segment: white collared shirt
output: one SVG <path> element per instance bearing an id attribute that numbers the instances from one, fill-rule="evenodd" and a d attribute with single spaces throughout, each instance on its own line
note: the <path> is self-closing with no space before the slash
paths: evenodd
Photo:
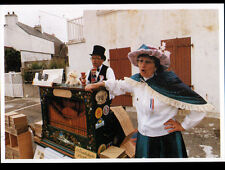
<path id="1" fill-rule="evenodd" d="M 165 126 L 164 123 L 168 121 L 170 119 L 174 119 L 174 117 L 178 112 L 178 108 L 175 107 L 160 101 L 155 97 L 149 95 L 148 90 L 149 86 L 145 83 L 139 83 L 135 86 L 130 84 L 124 80 L 107 80 L 109 81 L 105 81 L 104 80 L 106 89 L 109 90 L 110 94 L 117 96 L 118 95 L 124 94 L 128 92 L 132 94 L 137 113 L 138 129 L 138 130 L 141 134 L 146 136 L 153 137 L 162 136 L 168 134 L 168 130 L 164 130 Z M 186 116 L 181 124 L 184 129 L 187 130 L 195 126 L 204 118 L 205 114 L 205 113 L 195 111 L 191 111 L 190 113 L 186 115 Z M 154 107 L 152 107 L 153 102 L 154 103 Z"/>
<path id="2" fill-rule="evenodd" d="M 106 79 L 109 80 L 115 80 L 115 75 L 113 70 L 111 69 L 113 68 L 108 67 L 107 71 L 106 72 Z M 99 71 L 96 71 L 96 77 L 98 77 L 100 72 L 103 65 L 102 65 L 99 67 Z M 89 70 L 89 74 L 88 72 L 86 79 L 87 84 L 90 84 L 90 81 L 88 79 L 90 72 Z M 110 95 L 110 99 L 113 99 L 115 96 L 111 94 Z"/>
<path id="3" fill-rule="evenodd" d="M 106 72 L 106 79 L 108 80 L 112 79 L 110 80 L 115 80 L 115 75 L 112 69 L 113 68 L 108 67 L 108 68 Z M 87 75 L 86 80 L 87 84 L 90 84 L 90 81 L 88 79 L 90 72 L 90 71 L 85 75 Z M 102 64 L 99 68 L 99 71 L 96 71 L 96 77 L 98 77 L 102 67 Z"/>

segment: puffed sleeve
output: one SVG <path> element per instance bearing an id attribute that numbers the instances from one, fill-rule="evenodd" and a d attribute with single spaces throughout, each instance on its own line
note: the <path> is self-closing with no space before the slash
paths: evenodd
<path id="1" fill-rule="evenodd" d="M 107 80 L 111 80 L 109 79 L 115 80 L 115 75 L 112 69 L 112 68 L 109 67 L 107 70 L 106 75 Z"/>
<path id="2" fill-rule="evenodd" d="M 133 93 L 133 88 L 130 84 L 123 80 L 106 80 L 108 81 L 103 81 L 105 82 L 105 86 L 106 88 L 109 92 L 111 94 L 115 96 L 121 95 L 127 93 L 125 92 L 132 93 Z"/>
<path id="3" fill-rule="evenodd" d="M 205 112 L 191 111 L 190 112 L 190 113 L 185 116 L 187 117 L 185 117 L 183 122 L 181 123 L 182 127 L 186 130 L 188 130 L 194 127 L 198 124 L 199 124 L 201 120 L 205 117 L 206 113 Z"/>

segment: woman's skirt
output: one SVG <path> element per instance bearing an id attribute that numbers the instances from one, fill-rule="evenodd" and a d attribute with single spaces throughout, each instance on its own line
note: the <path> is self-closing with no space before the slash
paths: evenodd
<path id="1" fill-rule="evenodd" d="M 167 135 L 158 137 L 150 137 L 141 135 L 138 131 L 137 136 L 136 149 L 135 156 L 137 158 L 187 158 L 187 154 L 186 149 L 181 132 L 180 131 L 176 131 Z"/>

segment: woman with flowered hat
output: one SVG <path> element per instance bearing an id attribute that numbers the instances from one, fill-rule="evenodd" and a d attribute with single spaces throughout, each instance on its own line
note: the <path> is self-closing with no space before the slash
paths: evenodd
<path id="1" fill-rule="evenodd" d="M 129 78 L 125 77 L 124 80 L 109 80 L 86 86 L 86 90 L 93 91 L 91 90 L 97 88 L 100 86 L 104 86 L 114 95 L 120 95 L 128 92 L 132 94 L 137 112 L 138 129 L 135 158 L 186 158 L 187 154 L 181 131 L 187 130 L 197 125 L 204 117 L 206 112 L 213 110 L 214 108 L 211 104 L 207 103 L 202 97 L 192 90 L 177 77 L 174 72 L 166 71 L 170 64 L 170 53 L 163 49 L 159 49 L 143 44 L 138 50 L 128 53 L 128 57 L 131 63 L 139 68 L 139 72 Z M 190 112 L 181 123 L 180 123 L 174 119 L 179 109 L 191 110 Z"/>

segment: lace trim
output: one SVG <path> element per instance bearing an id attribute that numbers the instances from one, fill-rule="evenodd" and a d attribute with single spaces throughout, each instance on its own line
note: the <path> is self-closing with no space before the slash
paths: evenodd
<path id="1" fill-rule="evenodd" d="M 187 103 L 173 99 L 163 95 L 158 92 L 154 90 L 149 86 L 148 86 L 146 82 L 147 87 L 148 88 L 146 88 L 149 94 L 150 95 L 157 98 L 161 101 L 165 103 L 175 107 L 178 108 L 188 110 L 192 110 L 202 112 L 213 112 L 215 108 L 214 106 L 208 103 L 204 104 L 193 104 Z M 125 76 L 124 80 L 131 85 L 134 86 L 142 85 L 144 83 L 142 82 L 138 82 L 130 78 L 126 77 Z"/>

